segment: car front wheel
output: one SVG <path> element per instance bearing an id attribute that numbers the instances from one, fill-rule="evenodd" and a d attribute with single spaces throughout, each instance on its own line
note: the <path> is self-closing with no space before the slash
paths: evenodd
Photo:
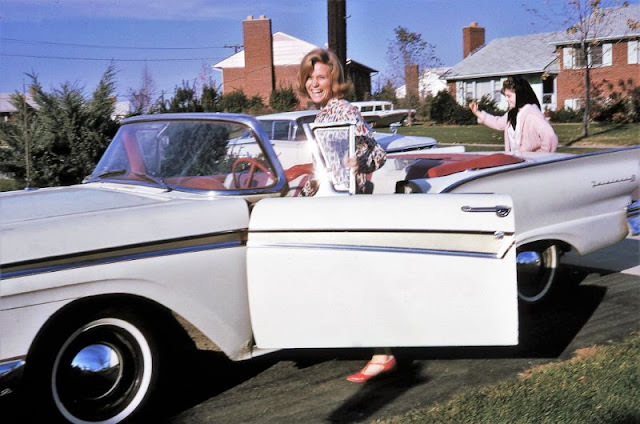
<path id="1" fill-rule="evenodd" d="M 531 305 L 540 303 L 544 300 L 548 299 L 552 291 L 559 264 L 560 250 L 559 246 L 555 244 L 548 244 L 534 243 L 517 248 L 517 273 L 518 295 L 521 302 L 526 305 Z"/>
<path id="2" fill-rule="evenodd" d="M 154 334 L 145 323 L 134 315 L 122 312 L 110 312 L 104 311 L 84 320 L 69 320 L 60 328 L 49 334 L 37 345 L 37 349 L 27 361 L 27 375 L 38 405 L 44 405 L 43 411 L 37 411 L 36 415 L 54 416 L 63 421 L 75 424 L 86 423 L 114 424 L 139 416 L 150 399 L 157 382 L 161 351 L 155 339 Z"/>

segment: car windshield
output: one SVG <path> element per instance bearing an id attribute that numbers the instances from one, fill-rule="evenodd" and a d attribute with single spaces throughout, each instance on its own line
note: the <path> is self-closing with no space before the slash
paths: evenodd
<path id="1" fill-rule="evenodd" d="M 164 120 L 133 123 L 122 125 L 88 181 L 122 181 L 161 186 L 168 189 L 233 190 L 263 188 L 275 184 L 273 168 L 252 130 L 245 125 L 237 122 L 217 121 L 180 120 L 170 121 Z"/>

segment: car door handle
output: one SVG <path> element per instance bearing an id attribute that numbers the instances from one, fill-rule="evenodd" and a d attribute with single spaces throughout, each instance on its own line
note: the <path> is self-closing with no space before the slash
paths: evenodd
<path id="1" fill-rule="evenodd" d="M 464 212 L 494 212 L 497 216 L 502 217 L 506 217 L 510 212 L 512 208 L 508 206 L 499 205 L 491 207 L 482 207 L 462 206 L 461 209 Z"/>

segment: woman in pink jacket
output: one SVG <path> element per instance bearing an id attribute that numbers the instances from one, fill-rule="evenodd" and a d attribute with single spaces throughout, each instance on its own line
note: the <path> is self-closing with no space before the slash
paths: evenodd
<path id="1" fill-rule="evenodd" d="M 468 105 L 477 118 L 479 124 L 483 124 L 491 128 L 504 131 L 505 152 L 517 155 L 526 152 L 553 152 L 557 149 L 558 138 L 553 129 L 542 113 L 538 99 L 530 85 L 524 78 L 517 76 L 510 76 L 504 82 L 501 92 L 506 97 L 508 105 L 508 112 L 502 116 L 494 116 L 484 111 L 480 111 L 477 102 L 473 101 Z"/>

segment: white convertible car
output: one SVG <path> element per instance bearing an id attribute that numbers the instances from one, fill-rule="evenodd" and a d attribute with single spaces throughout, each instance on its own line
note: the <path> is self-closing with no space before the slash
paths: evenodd
<path id="1" fill-rule="evenodd" d="M 233 360 L 242 360 L 281 348 L 416 346 L 489 346 L 518 344 L 518 304 L 540 301 L 550 290 L 560 251 L 572 248 L 583 254 L 619 241 L 627 234 L 626 208 L 639 197 L 640 147 L 577 156 L 559 155 L 524 160 L 505 155 L 390 153 L 385 167 L 373 174 L 374 195 L 350 196 L 354 177 L 337 166 L 353 148 L 353 126 L 306 126 L 316 160 L 315 174 L 321 187 L 315 198 L 296 197 L 288 182 L 311 173 L 310 164 L 296 164 L 284 170 L 259 122 L 250 116 L 225 114 L 170 114 L 127 118 L 90 177 L 81 185 L 0 194 L 0 377 L 7 378 L 21 372 L 31 411 L 47 422 L 118 423 L 158 410 L 153 402 L 162 393 L 164 372 L 173 366 L 179 348 L 172 334 L 196 334 Z M 254 145 L 247 149 L 247 133 Z"/>

